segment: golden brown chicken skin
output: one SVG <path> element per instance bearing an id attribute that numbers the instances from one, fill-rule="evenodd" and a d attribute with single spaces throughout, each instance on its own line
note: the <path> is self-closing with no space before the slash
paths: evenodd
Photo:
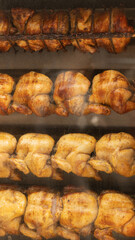
<path id="1" fill-rule="evenodd" d="M 55 86 L 54 91 L 53 98 L 57 106 L 55 112 L 59 115 L 64 116 L 68 116 L 69 113 L 74 114 L 78 116 L 87 114 L 92 113 L 109 115 L 110 111 L 106 106 L 97 106 L 100 104 L 94 104 L 88 103 L 88 92 L 90 85 L 90 81 L 82 74 L 78 72 L 76 72 L 68 71 L 63 73 L 59 74 L 55 82 Z"/>
<path id="2" fill-rule="evenodd" d="M 6 235 L 7 234 L 19 234 L 20 231 L 19 230 L 21 221 L 24 214 L 25 209 L 26 205 L 26 198 L 24 194 L 19 191 L 15 189 L 15 187 L 0 186 L 0 236 L 2 237 Z"/>
<path id="3" fill-rule="evenodd" d="M 114 171 L 125 177 L 130 177 L 135 175 L 135 139 L 129 134 L 122 132 L 120 133 L 113 133 L 104 135 L 96 144 L 95 150 L 96 154 L 96 157 L 92 160 L 89 161 L 90 165 L 95 169 L 99 170 L 100 171 L 104 171 L 108 173 L 110 173 Z"/>
<path id="4" fill-rule="evenodd" d="M 96 141 L 95 138 L 86 134 L 81 134 L 77 133 L 79 134 L 69 134 L 62 136 L 59 140 L 56 145 L 56 153 L 51 158 L 52 163 L 54 168 L 59 168 L 63 170 L 68 173 L 72 172 L 73 173 L 79 176 L 88 177 L 92 177 L 98 180 L 100 179 L 100 178 L 95 170 L 87 163 L 90 159 L 90 155 L 94 150 Z"/>
<path id="5" fill-rule="evenodd" d="M 89 98 L 89 102 L 95 104 L 99 104 L 99 109 L 101 105 L 106 105 L 110 107 L 116 112 L 120 114 L 127 113 L 127 112 L 135 110 L 135 88 L 129 84 L 129 83 L 127 79 L 124 75 L 117 71 L 112 70 L 108 70 L 97 75 L 93 78 L 92 89 L 92 94 Z"/>
<path id="6" fill-rule="evenodd" d="M 13 101 L 14 101 L 12 106 L 15 111 L 18 112 L 28 115 L 34 113 L 38 116 L 43 116 L 48 115 L 54 112 L 54 106 L 51 102 L 49 94 L 50 94 L 52 87 L 52 82 L 48 77 L 43 74 L 34 72 L 29 72 L 21 77 L 19 80 L 18 84 L 16 85 L 16 89 L 13 96 Z"/>
<path id="7" fill-rule="evenodd" d="M 27 174 L 30 172 L 37 176 L 38 177 L 52 177 L 58 180 L 62 178 L 60 176 L 55 169 L 52 168 L 50 160 L 50 155 L 52 150 L 54 146 L 54 139 L 48 135 L 44 134 L 40 134 L 31 133 L 23 135 L 20 139 L 19 139 L 16 150 L 16 156 L 12 157 L 12 166 L 25 174 Z"/>

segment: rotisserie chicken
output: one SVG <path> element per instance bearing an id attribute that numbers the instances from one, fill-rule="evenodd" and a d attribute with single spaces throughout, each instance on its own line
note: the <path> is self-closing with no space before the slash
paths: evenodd
<path id="1" fill-rule="evenodd" d="M 134 175 L 135 175 L 135 138 L 133 137 L 129 134 L 122 132 L 120 133 L 113 133 L 104 135 L 96 144 L 96 146 L 95 150 L 96 156 L 94 159 L 89 161 L 90 165 L 95 169 L 99 170 L 100 171 L 104 171 L 110 174 L 113 170 L 114 171 L 126 177 L 130 177 Z"/>
<path id="2" fill-rule="evenodd" d="M 11 94 L 12 94 L 12 93 L 14 86 L 15 83 L 13 78 L 10 76 L 6 74 L 0 74 L 0 114 L 3 115 L 7 115 L 12 113 L 13 111 L 13 110 L 11 106 L 11 102 L 13 98 Z"/>
<path id="3" fill-rule="evenodd" d="M 50 155 L 52 150 L 54 146 L 54 139 L 48 135 L 44 134 L 40 134 L 30 133 L 24 135 L 19 139 L 16 150 L 16 158 L 14 155 L 11 159 L 11 163 L 13 167 L 21 171 L 25 174 L 27 174 L 30 172 L 37 176 L 38 177 L 52 177 L 58 180 L 62 178 L 61 177 L 57 172 L 56 170 L 52 168 L 50 160 Z"/>
<path id="4" fill-rule="evenodd" d="M 13 234 L 18 234 L 19 232 L 24 235 L 33 239 L 42 239 L 42 237 L 48 239 L 57 236 L 72 240 L 79 240 L 81 236 L 89 236 L 94 232 L 95 237 L 100 240 L 104 239 L 113 240 L 112 231 L 122 234 L 127 237 L 135 237 L 135 213 L 134 211 L 135 207 L 134 200 L 127 195 L 109 191 L 100 194 L 99 197 L 93 192 L 83 189 L 75 189 L 71 187 L 65 189 L 63 194 L 60 197 L 60 193 L 43 187 L 32 187 L 26 191 L 26 196 L 20 191 L 10 186 L 0 186 L 0 235 L 3 236 L 8 233 Z"/>
<path id="5" fill-rule="evenodd" d="M 5 41 L 0 40 L 0 51 L 8 51 L 15 43 L 22 48 L 26 50 L 39 51 L 45 48 L 50 51 L 55 51 L 63 49 L 68 45 L 72 45 L 83 51 L 92 53 L 96 52 L 98 47 L 102 47 L 106 49 L 110 52 L 118 53 L 122 51 L 127 45 L 130 41 L 130 37 L 112 37 L 110 36 L 102 38 L 97 38 L 83 37 L 83 34 L 87 34 L 91 33 L 95 34 L 104 33 L 133 33 L 134 31 L 133 27 L 128 25 L 128 21 L 122 9 L 114 8 L 111 10 L 96 10 L 79 8 L 71 10 L 44 10 L 37 12 L 33 10 L 24 8 L 18 8 L 14 9 L 11 9 L 11 16 L 9 17 L 6 12 L 1 11 L 0 16 L 0 34 L 5 36 Z M 6 37 L 8 34 L 11 38 L 13 36 L 9 42 Z M 27 38 L 23 39 L 23 34 Z M 77 37 L 77 34 L 82 35 Z M 29 36 L 33 37 L 31 40 Z M 48 35 L 50 39 L 46 37 Z M 44 39 L 43 34 L 45 34 Z"/>
<path id="6" fill-rule="evenodd" d="M 90 177 L 94 177 L 94 178 L 99 180 L 100 179 L 97 173 L 88 163 L 90 159 L 90 155 L 94 150 L 96 142 L 95 138 L 86 134 L 69 134 L 62 136 L 56 145 L 56 153 L 51 158 L 52 164 L 54 168 L 59 168 L 64 171 L 68 173 L 72 172 L 73 173 L 79 176 Z"/>
<path id="7" fill-rule="evenodd" d="M 18 142 L 16 147 L 16 139 L 12 135 L 5 133 L 0 133 L 0 139 L 1 145 L 0 149 L 1 161 L 1 166 L 0 177 L 11 178 L 18 181 L 19 175 L 16 173 L 22 172 L 25 174 L 31 173 L 38 177 L 51 177 L 58 180 L 62 180 L 61 170 L 69 173 L 73 173 L 76 175 L 84 177 L 91 177 L 97 180 L 101 179 L 98 172 L 101 171 L 105 172 L 108 174 L 115 172 L 121 175 L 126 177 L 130 177 L 135 175 L 135 138 L 127 133 L 122 132 L 118 133 L 113 133 L 104 135 L 97 143 L 96 139 L 92 136 L 86 134 L 76 133 L 68 134 L 61 137 L 54 147 L 54 139 L 48 135 L 44 134 L 30 133 L 21 136 Z M 55 148 L 55 153 L 52 154 L 52 152 Z M 17 151 L 15 153 L 15 146 Z M 15 173 L 17 169 L 19 172 Z"/>
<path id="8" fill-rule="evenodd" d="M 117 71 L 112 70 L 108 70 L 95 76 L 93 80 L 92 89 L 92 94 L 89 98 L 89 102 L 101 105 L 99 107 L 103 105 L 107 105 L 109 106 L 115 111 L 120 114 L 122 114 L 130 111 L 135 110 L 135 88 L 129 84 L 128 80 L 127 79 L 124 75 Z"/>
<path id="9" fill-rule="evenodd" d="M 26 205 L 26 198 L 24 194 L 18 190 L 13 186 L 8 187 L 8 186 L 1 185 L 0 188 L 0 237 L 2 237 L 7 234 L 19 234 L 20 226 L 22 218 L 22 217 L 24 214 L 25 209 Z"/>
<path id="10" fill-rule="evenodd" d="M 21 77 L 19 80 L 18 84 L 16 85 L 16 89 L 14 94 L 13 96 L 13 100 L 14 102 L 12 106 L 15 111 L 25 114 L 32 114 L 32 112 L 39 116 L 43 116 L 48 115 L 54 112 L 54 106 L 55 105 L 51 104 L 49 93 L 51 92 L 52 86 L 52 82 L 48 77 L 43 74 L 34 72 L 29 72 Z"/>
<path id="11" fill-rule="evenodd" d="M 14 153 L 16 146 L 17 142 L 16 138 L 12 135 L 8 133 L 2 132 L 0 132 L 0 178 L 6 178 L 11 177 L 12 179 L 13 173 L 12 169 L 13 170 L 10 165 L 10 158 L 13 153 Z"/>
<path id="12" fill-rule="evenodd" d="M 63 73 L 59 74 L 55 82 L 55 86 L 54 91 L 53 98 L 56 104 L 56 113 L 59 115 L 64 116 L 68 116 L 69 113 L 74 114 L 78 116 L 91 113 L 94 112 L 94 113 L 107 115 L 111 112 L 110 111 L 107 107 L 100 105 L 98 108 L 98 104 L 93 105 L 93 104 L 88 103 L 88 91 L 90 86 L 90 82 L 82 73 L 68 71 Z"/>

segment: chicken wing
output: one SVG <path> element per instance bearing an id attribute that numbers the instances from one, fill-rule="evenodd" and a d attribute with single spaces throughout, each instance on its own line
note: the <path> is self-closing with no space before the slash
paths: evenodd
<path id="1" fill-rule="evenodd" d="M 1 74 L 0 72 L 0 114 L 4 115 L 11 114 L 13 112 L 12 105 L 11 103 L 13 98 L 11 94 L 14 88 L 15 83 L 13 78 L 6 74 Z"/>
<path id="2" fill-rule="evenodd" d="M 88 163 L 90 159 L 90 155 L 94 150 L 96 141 L 95 138 L 86 134 L 81 134 L 77 133 L 79 134 L 69 134 L 62 136 L 59 140 L 56 145 L 56 151 L 55 155 L 52 155 L 51 159 L 53 167 L 61 169 L 68 173 L 72 172 L 73 173 L 79 176 L 88 177 L 93 177 L 98 180 L 100 179 L 100 178 L 97 173 Z"/>
<path id="3" fill-rule="evenodd" d="M 120 114 L 122 114 L 130 111 L 135 110 L 135 88 L 129 84 L 128 80 L 127 79 L 124 75 L 117 71 L 112 70 L 108 70 L 101 73 L 99 74 L 94 77 L 92 87 L 92 94 L 89 98 L 89 102 L 95 104 L 99 104 L 100 106 L 104 105 L 108 105 L 109 106 L 115 111 Z"/>
<path id="4" fill-rule="evenodd" d="M 0 236 L 4 236 L 7 234 L 19 234 L 20 222 L 21 224 L 22 217 L 24 214 L 25 209 L 26 205 L 26 198 L 24 194 L 17 190 L 14 187 L 0 186 Z"/>
<path id="5" fill-rule="evenodd" d="M 95 146 L 96 153 L 96 157 L 90 160 L 89 163 L 93 168 L 100 171 L 104 171 L 108 173 L 110 173 L 114 171 L 123 176 L 128 177 L 135 175 L 135 139 L 129 134 L 122 132 L 118 133 L 113 133 L 105 135 L 96 143 L 96 148 Z"/>
<path id="6" fill-rule="evenodd" d="M 54 90 L 53 99 L 55 100 L 56 106 L 57 106 L 55 112 L 59 115 L 64 116 L 68 116 L 69 113 L 74 114 L 78 116 L 85 114 L 88 114 L 93 112 L 99 114 L 103 114 L 107 115 L 111 112 L 110 111 L 106 106 L 99 106 L 95 104 L 95 105 L 92 104 L 87 101 L 88 96 L 88 92 L 90 85 L 90 81 L 82 74 L 78 72 L 77 72 L 68 71 L 63 73 L 59 74 L 55 82 L 55 86 Z"/>
<path id="7" fill-rule="evenodd" d="M 25 114 L 30 114 L 34 113 L 38 116 L 43 116 L 48 115 L 54 112 L 54 106 L 55 105 L 51 104 L 51 100 L 49 95 L 51 91 L 53 85 L 51 80 L 46 76 L 40 73 L 33 72 L 29 72 L 21 77 L 19 80 L 18 84 L 16 85 L 16 89 L 14 94 L 13 97 L 13 101 L 14 101 L 12 106 L 15 111 Z"/>

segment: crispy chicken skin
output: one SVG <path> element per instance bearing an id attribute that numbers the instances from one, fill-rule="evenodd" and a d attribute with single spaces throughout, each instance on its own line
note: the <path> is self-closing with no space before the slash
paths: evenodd
<path id="1" fill-rule="evenodd" d="M 23 172 L 25 173 L 23 174 L 27 174 L 30 172 L 37 176 L 38 177 L 52 177 L 59 180 L 60 176 L 55 169 L 52 168 L 50 160 L 50 155 L 54 145 L 54 139 L 48 135 L 44 134 L 41 134 L 29 133 L 24 135 L 19 139 L 16 150 L 16 157 L 12 157 L 12 163 L 14 167 Z"/>
<path id="2" fill-rule="evenodd" d="M 0 185 L 0 236 L 3 236 L 7 234 L 19 234 L 19 230 L 22 217 L 24 214 L 25 209 L 26 205 L 26 198 L 24 194 L 19 191 L 14 189 L 15 188 L 1 187 Z"/>
<path id="3" fill-rule="evenodd" d="M 90 159 L 90 155 L 94 150 L 96 141 L 95 138 L 86 134 L 81 134 L 77 133 L 79 134 L 69 134 L 62 136 L 59 140 L 56 145 L 56 151 L 55 155 L 52 155 L 51 159 L 53 167 L 55 168 L 59 168 L 64 171 L 68 173 L 72 172 L 73 173 L 79 176 L 88 177 L 93 177 L 98 180 L 100 179 L 100 178 L 97 173 L 88 163 Z"/>
<path id="4" fill-rule="evenodd" d="M 10 165 L 10 158 L 13 153 L 14 153 L 16 146 L 17 142 L 16 138 L 12 135 L 8 133 L 2 132 L 0 132 L 0 178 L 6 178 L 11 177 L 12 169 Z"/>
<path id="5" fill-rule="evenodd" d="M 101 193 L 99 197 L 94 193 L 85 189 L 69 187 L 65 188 L 61 195 L 53 190 L 38 186 L 39 187 L 31 187 L 25 191 L 25 196 L 21 190 L 11 186 L 0 186 L 0 220 L 1 224 L 0 231 L 0 236 L 4 236 L 6 234 L 16 234 L 20 233 L 28 237 L 39 240 L 43 237 L 47 239 L 57 236 L 72 240 L 80 240 L 80 236 L 89 236 L 94 230 L 94 236 L 99 240 L 115 240 L 112 235 L 112 231 L 122 234 L 127 237 L 135 237 L 135 213 L 134 211 L 135 207 L 134 200 L 127 195 L 109 191 Z"/>
<path id="6" fill-rule="evenodd" d="M 96 144 L 96 148 L 95 149 L 96 153 L 96 157 L 92 160 L 89 161 L 90 165 L 95 169 L 99 170 L 100 171 L 106 171 L 104 172 L 110 173 L 113 171 L 117 172 L 117 173 L 126 177 L 130 177 L 134 175 L 135 175 L 135 139 L 129 134 L 122 132 L 118 133 L 113 133 L 104 135 Z"/>
<path id="7" fill-rule="evenodd" d="M 100 106 L 104 105 L 108 105 L 109 106 L 116 112 L 120 114 L 122 114 L 130 111 L 135 110 L 135 88 L 129 84 L 128 80 L 127 79 L 124 75 L 117 71 L 112 70 L 108 70 L 101 73 L 99 74 L 94 77 L 92 85 L 92 94 L 89 98 L 89 101 L 92 105 L 92 103 L 99 104 Z"/>
<path id="8" fill-rule="evenodd" d="M 99 197 L 99 208 L 97 217 L 95 223 L 95 229 L 96 227 L 95 234 L 94 234 L 96 238 L 100 240 L 104 239 L 108 239 L 112 240 L 114 239 L 111 234 L 112 230 L 122 234 L 129 237 L 134 237 L 135 235 L 135 219 L 134 214 L 135 216 L 134 209 L 134 203 L 132 199 L 128 196 L 126 195 L 113 192 L 106 192 L 108 193 L 101 194 Z M 126 230 L 128 229 L 129 231 Z"/>
<path id="9" fill-rule="evenodd" d="M 11 102 L 13 98 L 11 94 L 13 90 L 15 83 L 13 78 L 6 74 L 1 74 L 0 72 L 0 114 L 5 115 L 10 114 L 14 111 L 13 110 L 11 106 Z"/>
<path id="10" fill-rule="evenodd" d="M 11 34 L 18 35 L 20 34 L 29 35 L 52 34 L 52 39 L 46 39 L 37 39 L 27 40 L 20 39 L 15 41 L 16 44 L 27 51 L 30 50 L 35 51 L 39 51 L 45 48 L 50 51 L 55 51 L 63 49 L 68 45 L 72 45 L 81 50 L 87 52 L 94 53 L 98 47 L 102 47 L 106 49 L 110 52 L 118 53 L 124 50 L 131 38 L 112 38 L 112 40 L 109 38 L 92 39 L 88 38 L 72 39 L 64 39 L 60 40 L 53 38 L 53 34 L 67 35 L 71 34 L 88 33 L 92 32 L 95 33 L 105 33 L 109 32 L 114 33 L 128 32 L 132 33 L 134 31 L 133 27 L 129 26 L 128 22 L 123 10 L 114 7 L 111 11 L 107 10 L 100 11 L 96 10 L 94 13 L 92 9 L 87 9 L 79 8 L 67 11 L 63 10 L 43 10 L 39 12 L 30 9 L 22 8 L 13 8 L 11 10 L 11 14 L 10 18 L 5 12 L 0 11 L 0 34 L 3 35 Z M 13 44 L 14 46 L 14 42 L 10 42 L 5 40 L 6 41 L 0 41 L 0 51 L 8 51 Z"/>
<path id="11" fill-rule="evenodd" d="M 48 77 L 43 74 L 34 72 L 30 72 L 26 74 L 25 74 L 21 77 L 20 78 L 18 83 L 16 86 L 15 92 L 13 96 L 13 101 L 14 101 L 12 106 L 15 111 L 25 114 L 30 114 L 34 113 L 38 116 L 42 116 L 48 115 L 54 112 L 54 106 L 50 101 L 50 97 L 49 95 L 51 91 L 52 87 L 52 82 Z"/>
<path id="12" fill-rule="evenodd" d="M 98 104 L 94 104 L 88 103 L 87 99 L 88 97 L 88 92 L 90 85 L 90 81 L 82 74 L 78 72 L 77 72 L 68 71 L 63 73 L 59 74 L 55 82 L 55 86 L 54 91 L 53 98 L 56 104 L 56 114 L 63 116 L 68 116 L 69 113 L 74 114 L 78 116 L 87 114 L 92 113 L 109 115 L 110 111 L 106 106 L 98 106 Z"/>

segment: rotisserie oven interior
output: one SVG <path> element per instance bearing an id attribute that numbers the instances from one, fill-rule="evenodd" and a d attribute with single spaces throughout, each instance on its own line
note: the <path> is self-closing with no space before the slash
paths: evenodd
<path id="1" fill-rule="evenodd" d="M 44 238 L 80 240 L 78 239 L 86 239 L 112 240 L 117 239 L 123 240 L 135 238 L 135 92 L 135 1 L 107 1 L 81 0 L 64 1 L 60 0 L 20 1 L 0 1 L 0 114 L 0 239 L 39 239 Z"/>

